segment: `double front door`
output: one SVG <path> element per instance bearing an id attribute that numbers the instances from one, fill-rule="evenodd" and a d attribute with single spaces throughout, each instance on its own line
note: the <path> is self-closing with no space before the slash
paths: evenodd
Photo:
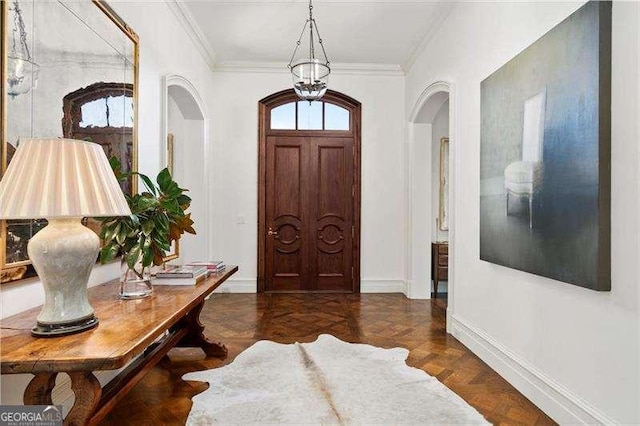
<path id="1" fill-rule="evenodd" d="M 353 249 L 354 237 L 354 160 L 353 137 L 335 137 L 305 136 L 298 134 L 289 136 L 266 136 L 265 224 L 263 229 L 266 233 L 265 250 L 265 291 L 327 291 L 350 292 L 355 290 Z"/>

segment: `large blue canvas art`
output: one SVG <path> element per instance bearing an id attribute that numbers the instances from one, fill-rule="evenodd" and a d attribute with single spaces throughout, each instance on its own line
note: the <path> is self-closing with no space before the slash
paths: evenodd
<path id="1" fill-rule="evenodd" d="M 611 73 L 611 2 L 593 2 L 587 3 L 483 81 L 481 87 L 480 256 L 482 260 L 600 291 L 610 290 L 610 221 Z"/>

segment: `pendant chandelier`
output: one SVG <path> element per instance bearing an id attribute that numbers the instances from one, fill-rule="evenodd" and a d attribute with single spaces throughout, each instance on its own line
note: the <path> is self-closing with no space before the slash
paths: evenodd
<path id="1" fill-rule="evenodd" d="M 14 25 L 10 51 L 7 56 L 8 61 L 7 70 L 7 92 L 10 97 L 14 98 L 19 95 L 27 93 L 36 86 L 38 76 L 39 66 L 33 61 L 27 41 L 27 35 L 20 7 L 18 1 L 14 1 L 10 9 L 13 13 Z"/>
<path id="2" fill-rule="evenodd" d="M 301 99 L 311 102 L 319 99 L 325 94 L 328 87 L 328 80 L 330 72 L 330 64 L 325 51 L 322 39 L 319 33 L 318 28 L 312 13 L 313 9 L 311 0 L 309 2 L 309 17 L 305 23 L 288 66 L 292 75 L 293 86 L 296 93 Z M 308 26 L 309 32 L 309 51 L 307 56 L 295 57 Z M 316 48 L 319 44 L 324 60 L 316 57 Z"/>

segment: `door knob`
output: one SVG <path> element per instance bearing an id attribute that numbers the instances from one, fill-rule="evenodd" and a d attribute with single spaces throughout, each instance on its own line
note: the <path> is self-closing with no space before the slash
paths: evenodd
<path id="1" fill-rule="evenodd" d="M 269 236 L 273 236 L 277 237 L 278 236 L 278 232 L 273 230 L 271 227 L 268 230 L 268 234 Z"/>

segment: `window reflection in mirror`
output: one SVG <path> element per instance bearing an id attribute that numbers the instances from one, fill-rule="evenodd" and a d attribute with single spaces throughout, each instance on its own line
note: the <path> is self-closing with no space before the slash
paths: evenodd
<path id="1" fill-rule="evenodd" d="M 133 85 L 119 82 L 99 82 L 74 91 L 63 97 L 63 137 L 91 141 L 102 146 L 108 158 L 117 157 L 127 170 L 134 161 L 133 156 L 134 132 L 134 116 Z M 131 193 L 133 182 L 131 178 L 127 181 L 121 183 L 124 193 Z"/>
<path id="2" fill-rule="evenodd" d="M 133 127 L 133 97 L 121 95 L 116 97 L 110 96 L 94 100 L 81 105 L 81 120 L 78 125 L 83 128 L 92 127 Z"/>

